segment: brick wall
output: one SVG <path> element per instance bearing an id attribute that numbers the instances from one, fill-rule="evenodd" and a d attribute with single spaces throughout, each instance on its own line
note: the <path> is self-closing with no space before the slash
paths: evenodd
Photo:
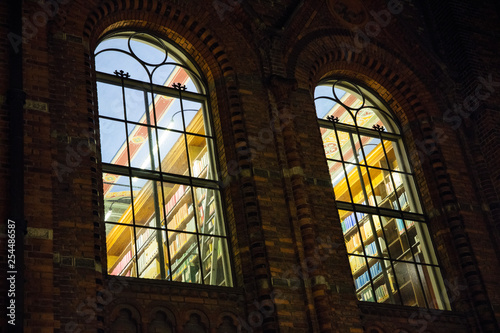
<path id="1" fill-rule="evenodd" d="M 141 332 L 168 325 L 180 333 L 202 328 L 207 332 L 231 332 L 237 327 L 256 332 L 417 332 L 423 331 L 494 332 L 498 327 L 499 308 L 497 243 L 500 217 L 498 153 L 499 130 L 498 103 L 498 34 L 498 7 L 491 1 L 481 2 L 481 6 L 463 1 L 424 2 L 402 1 L 402 8 L 390 7 L 395 1 L 196 1 L 86 1 L 24 1 L 24 90 L 28 96 L 24 114 L 25 214 L 29 229 L 25 239 L 25 332 L 109 331 L 121 324 Z M 92 54 L 102 34 L 117 29 L 144 29 L 177 43 L 199 66 L 207 79 L 221 174 L 235 277 L 235 288 L 208 287 L 107 276 L 103 208 L 100 195 L 101 177 L 96 93 Z M 433 311 L 357 302 L 312 99 L 313 88 L 321 79 L 334 76 L 349 77 L 373 89 L 392 108 L 401 126 L 444 276 L 455 288 L 448 289 L 454 311 Z M 9 188 L 9 120 L 4 99 L 10 82 L 5 74 L 0 77 L 0 98 L 2 102 L 0 157 L 0 188 Z M 474 94 L 479 84 L 490 93 L 470 116 L 459 118 L 445 112 Z M 6 221 L 10 204 L 7 190 L 0 192 L 0 216 Z M 3 38 L 0 48 L 4 56 L 12 45 Z M 4 74 L 10 62 L 7 55 L 0 59 Z M 6 264 L 6 246 L 1 246 L 0 263 Z M 1 3 L 0 14 L 5 19 L 8 5 Z M 2 267 L 2 291 L 6 291 L 5 272 Z M 491 90 L 483 84 L 492 74 Z M 9 26 L 0 23 L 0 31 L 7 33 Z M 5 227 L 0 236 L 5 240 Z"/>

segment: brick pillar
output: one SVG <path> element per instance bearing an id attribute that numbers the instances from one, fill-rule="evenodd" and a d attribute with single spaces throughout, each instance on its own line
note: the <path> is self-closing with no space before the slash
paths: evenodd
<path id="1" fill-rule="evenodd" d="M 319 331 L 323 333 L 331 332 L 335 331 L 332 324 L 332 316 L 329 299 L 327 291 L 328 287 L 323 273 L 324 269 L 320 261 L 316 260 L 320 250 L 315 241 L 317 236 L 314 227 L 314 222 L 312 218 L 311 208 L 308 202 L 308 195 L 304 172 L 302 168 L 301 155 L 297 145 L 297 138 L 293 123 L 287 116 L 291 113 L 290 106 L 291 93 L 296 89 L 296 81 L 276 76 L 271 77 L 271 90 L 276 100 L 283 140 L 285 143 L 285 153 L 288 170 L 289 181 L 291 185 L 294 203 L 296 205 L 298 221 L 302 240 L 305 265 L 309 266 L 311 263 L 315 263 L 315 269 L 308 269 L 306 278 L 309 278 L 310 286 L 312 293 L 312 304 L 308 304 L 311 312 L 311 317 L 315 318 L 319 325 Z M 307 287 L 307 281 L 304 281 Z"/>

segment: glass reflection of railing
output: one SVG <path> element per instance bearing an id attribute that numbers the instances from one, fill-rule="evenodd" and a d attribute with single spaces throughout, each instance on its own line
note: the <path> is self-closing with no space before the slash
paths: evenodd
<path id="1" fill-rule="evenodd" d="M 184 109 L 176 112 L 172 114 L 171 119 L 168 125 L 167 126 L 168 129 L 173 129 L 174 125 L 175 125 L 174 118 L 177 114 L 184 112 L 198 112 L 202 109 L 201 108 L 199 109 Z M 187 123 L 186 126 L 187 128 Z"/>
<path id="2" fill-rule="evenodd" d="M 130 206 L 131 200 L 130 198 L 118 198 L 120 199 L 113 200 L 105 216 L 105 221 L 108 221 L 111 216 L 113 213 L 113 206 L 116 204 L 123 205 L 121 204 L 126 204 L 128 208 L 129 204 Z"/>

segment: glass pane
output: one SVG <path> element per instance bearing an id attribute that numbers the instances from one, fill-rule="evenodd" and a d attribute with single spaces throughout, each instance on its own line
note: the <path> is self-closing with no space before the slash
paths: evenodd
<path id="1" fill-rule="evenodd" d="M 156 170 L 158 166 L 158 154 L 156 142 L 156 135 L 154 127 L 135 125 L 130 124 L 128 127 L 130 132 L 129 135 L 129 146 L 131 165 L 133 167 L 150 170 Z"/>
<path id="2" fill-rule="evenodd" d="M 171 63 L 174 62 L 169 56 L 167 59 L 167 63 L 157 67 L 154 72 L 152 78 L 153 83 L 159 85 L 168 87 L 172 87 L 172 84 L 177 83 L 185 84 L 187 80 L 187 75 L 180 72 L 181 67 Z"/>
<path id="3" fill-rule="evenodd" d="M 345 175 L 344 164 L 340 163 L 341 162 L 328 161 L 328 165 L 331 178 L 334 189 L 335 196 L 337 201 L 352 202 L 351 199 L 347 182 L 346 183 Z"/>
<path id="4" fill-rule="evenodd" d="M 356 291 L 357 291 L 369 283 L 370 279 L 366 267 L 366 260 L 364 257 L 360 256 L 348 255 L 350 265 L 355 285 Z"/>
<path id="5" fill-rule="evenodd" d="M 134 201 L 135 223 L 138 225 L 146 225 L 154 227 L 159 227 L 160 223 L 160 217 L 159 200 L 161 193 L 158 188 L 159 182 L 150 180 L 146 180 L 138 178 L 134 178 L 132 182 L 134 190 Z"/>
<path id="6" fill-rule="evenodd" d="M 437 265 L 437 261 L 434 250 L 429 240 L 430 238 L 428 232 L 427 226 L 423 223 L 416 222 L 407 220 L 405 221 L 407 229 L 408 238 L 414 254 L 416 261 L 420 263 L 434 264 Z"/>
<path id="7" fill-rule="evenodd" d="M 199 93 L 204 93 L 204 90 L 202 82 L 192 73 L 188 72 L 189 78 L 185 85 L 186 85 L 186 90 L 190 92 Z"/>
<path id="8" fill-rule="evenodd" d="M 366 286 L 359 290 L 359 291 L 357 294 L 358 300 L 363 301 L 371 302 L 375 302 L 375 296 L 371 284 L 367 284 Z"/>
<path id="9" fill-rule="evenodd" d="M 404 211 L 409 211 L 409 206 L 408 197 L 406 192 L 404 188 L 401 187 L 397 189 L 397 193 L 398 197 L 397 199 L 398 201 L 398 205 L 396 205 L 395 204 L 394 209 L 398 209 Z"/>
<path id="10" fill-rule="evenodd" d="M 347 93 L 345 93 L 340 101 L 342 103 L 336 103 L 333 107 L 328 113 L 327 115 L 331 115 L 339 118 L 339 122 L 345 124 L 351 125 L 355 125 L 354 118 L 354 114 L 350 108 L 351 105 L 357 105 L 357 99 L 352 97 Z M 343 103 L 344 105 L 340 104 Z"/>
<path id="11" fill-rule="evenodd" d="M 225 238 L 209 236 L 200 236 L 200 246 L 203 260 L 204 284 L 214 285 L 231 286 L 231 278 L 229 270 L 229 264 L 227 242 Z"/>
<path id="12" fill-rule="evenodd" d="M 106 49 L 113 48 L 127 51 L 128 53 L 128 39 L 124 38 L 115 38 L 111 37 L 102 41 L 97 47 L 95 51 L 95 53 L 97 53 L 101 51 Z"/>
<path id="13" fill-rule="evenodd" d="M 124 120 L 124 113 L 122 93 L 122 88 L 119 86 L 104 83 L 100 82 L 97 82 L 98 103 L 99 107 L 99 116 L 105 116 L 115 118 L 122 120 Z"/>
<path id="14" fill-rule="evenodd" d="M 363 179 L 363 184 L 365 188 L 365 192 L 367 197 L 367 204 L 371 206 L 376 206 L 376 201 L 373 190 L 375 190 L 374 189 L 371 182 L 371 176 L 368 172 L 368 168 L 364 167 L 358 167 L 359 170 L 361 170 Z"/>
<path id="15" fill-rule="evenodd" d="M 219 204 L 220 200 L 218 191 L 212 189 L 202 188 L 195 188 L 195 197 L 197 210 L 198 232 L 206 234 L 225 235 L 225 229 L 220 214 Z"/>
<path id="16" fill-rule="evenodd" d="M 153 124 L 156 120 L 156 126 L 170 129 L 183 131 L 184 129 L 180 107 L 180 103 L 179 99 L 172 97 L 158 94 L 154 94 L 154 106 L 151 98 L 152 94 L 148 94 L 148 101 L 150 109 L 153 110 L 154 108 L 153 115 L 152 119 Z"/>
<path id="17" fill-rule="evenodd" d="M 422 214 L 422 212 L 418 198 L 418 197 L 415 191 L 415 186 L 413 177 L 409 175 L 401 173 L 396 172 L 392 172 L 394 183 L 398 187 L 399 202 L 401 207 L 405 211 Z"/>
<path id="18" fill-rule="evenodd" d="M 368 241 L 373 241 L 374 234 L 370 219 L 371 216 L 369 214 L 365 214 L 357 212 L 356 215 L 358 222 L 362 239 L 365 244 L 366 245 Z"/>
<path id="19" fill-rule="evenodd" d="M 318 96 L 315 100 L 316 111 L 318 118 L 322 119 L 326 119 L 330 115 L 333 108 L 337 103 L 330 99 L 321 97 L 319 96 L 326 96 L 326 94 L 324 94 L 324 90 L 328 90 L 331 91 L 331 87 L 322 86 L 318 86 L 315 92 L 315 96 Z M 332 95 L 330 98 L 334 97 Z"/>
<path id="20" fill-rule="evenodd" d="M 331 129 L 326 128 L 322 127 L 321 129 L 321 133 L 322 135 L 324 148 L 327 158 L 332 159 L 340 160 L 340 153 L 338 148 L 337 141 L 335 134 L 335 132 Z"/>
<path id="21" fill-rule="evenodd" d="M 372 185 L 372 188 L 370 188 L 370 192 L 373 188 L 373 193 L 371 205 L 378 205 L 379 207 L 384 205 L 384 200 L 386 196 L 386 189 L 384 183 L 384 174 L 383 170 L 371 168 L 368 168 L 368 170 Z"/>
<path id="22" fill-rule="evenodd" d="M 365 246 L 365 251 L 366 255 L 376 257 L 384 257 L 388 258 L 388 254 L 386 242 L 383 236 L 380 221 L 380 217 L 376 215 L 366 214 L 362 221 L 360 228 L 360 232 L 362 236 L 363 242 Z M 373 231 L 376 230 L 376 233 Z"/>
<path id="23" fill-rule="evenodd" d="M 364 254 L 360 235 L 358 231 L 358 227 L 356 225 L 355 227 L 347 233 L 346 233 L 344 238 L 346 243 L 347 252 L 349 253 L 358 254 Z"/>
<path id="24" fill-rule="evenodd" d="M 374 125 L 384 126 L 382 121 L 377 114 L 380 111 L 368 107 L 369 104 L 368 101 L 365 101 L 365 106 L 358 110 L 355 114 L 357 125 L 361 127 L 372 129 Z M 358 103 L 359 106 L 361 106 L 361 103 Z"/>
<path id="25" fill-rule="evenodd" d="M 361 154 L 359 141 L 357 135 L 345 132 L 338 131 L 340 144 L 344 161 L 352 163 L 360 164 L 364 164 L 363 156 Z"/>
<path id="26" fill-rule="evenodd" d="M 175 84 L 181 83 L 181 86 L 186 86 L 186 91 L 191 92 L 198 93 L 202 93 L 195 85 L 192 79 L 193 74 L 190 73 L 182 67 L 174 64 L 180 62 L 170 57 L 167 59 L 167 63 L 161 66 L 156 69 L 153 75 L 153 83 L 155 84 L 162 85 L 167 87 L 171 87 Z"/>
<path id="27" fill-rule="evenodd" d="M 146 116 L 146 108 L 145 101 L 144 97 L 145 93 L 139 90 L 127 88 L 125 88 L 125 103 L 127 119 L 125 119 L 129 122 L 137 122 L 146 124 L 150 124 Z"/>
<path id="28" fill-rule="evenodd" d="M 188 170 L 188 166 L 186 150 L 186 144 L 184 134 L 172 131 L 158 129 L 159 141 L 160 143 L 159 147 L 162 172 L 189 176 Z"/>
<path id="29" fill-rule="evenodd" d="M 401 295 L 403 301 L 403 305 L 410 306 L 415 306 L 426 307 L 425 301 L 424 299 L 416 269 L 415 264 L 411 263 L 399 262 L 393 262 L 394 268 L 396 273 L 396 277 L 398 282 Z"/>
<path id="30" fill-rule="evenodd" d="M 104 208 L 105 215 L 104 220 L 107 222 L 132 223 L 132 204 L 131 206 L 132 198 L 132 194 L 130 188 L 130 178 L 126 176 L 122 176 L 108 173 L 103 173 L 103 186 Z"/>
<path id="31" fill-rule="evenodd" d="M 133 227 L 113 224 L 106 224 L 107 263 L 108 269 L 108 274 L 112 275 L 129 276 L 137 277 L 136 276 L 135 249 L 133 244 L 134 236 L 134 231 Z"/>
<path id="32" fill-rule="evenodd" d="M 163 244 L 165 240 L 164 240 L 162 231 L 146 228 L 136 228 L 137 240 L 136 244 L 138 253 L 138 257 L 137 261 L 138 263 L 139 277 L 153 279 L 162 279 L 161 272 L 162 263 L 169 260 L 166 252 L 166 248 Z"/>
<path id="33" fill-rule="evenodd" d="M 397 294 L 397 290 L 396 281 L 392 268 L 388 260 L 381 261 L 381 265 L 384 270 L 383 274 L 381 274 L 375 282 L 375 292 L 377 299 L 378 303 L 401 304 L 400 298 Z"/>
<path id="34" fill-rule="evenodd" d="M 387 217 L 381 217 L 384 229 L 384 233 L 386 238 L 386 244 L 389 250 L 391 258 L 396 259 L 404 260 L 404 258 L 413 261 L 409 247 L 408 241 L 406 236 L 404 233 L 404 229 L 403 220 L 397 218 Z"/>
<path id="35" fill-rule="evenodd" d="M 403 186 L 403 179 L 405 175 L 397 172 L 393 172 L 391 173 L 393 178 L 395 187 L 398 189 Z"/>
<path id="36" fill-rule="evenodd" d="M 166 59 L 165 45 L 159 40 L 155 38 L 148 34 L 142 33 L 135 33 L 129 38 L 129 42 L 128 49 L 132 53 L 142 61 L 149 64 L 158 64 L 163 63 Z M 143 39 L 148 38 L 148 43 Z"/>
<path id="37" fill-rule="evenodd" d="M 384 146 L 385 148 L 387 160 L 385 161 L 385 167 L 387 167 L 391 169 L 392 170 L 401 170 L 399 167 L 399 163 L 397 157 L 396 159 L 395 149 L 397 149 L 394 142 L 388 140 L 384 140 Z M 387 165 L 387 161 L 388 159 L 389 165 Z"/>
<path id="38" fill-rule="evenodd" d="M 187 207 L 182 211 L 186 210 L 188 213 L 183 221 L 181 229 L 186 230 L 187 225 L 185 224 L 190 221 L 185 221 L 188 215 L 192 213 L 192 206 L 191 187 L 186 185 L 178 184 L 163 183 L 163 191 L 165 199 L 164 211 L 167 217 L 167 228 L 172 229 L 176 229 L 180 224 L 180 218 L 185 215 L 180 213 L 180 208 L 185 205 Z M 188 227 L 191 229 L 187 231 L 195 231 L 195 228 Z M 179 215 L 175 218 L 173 217 L 179 213 Z M 166 219 L 162 219 L 163 222 Z"/>
<path id="39" fill-rule="evenodd" d="M 347 251 L 348 253 L 363 254 L 363 250 L 361 240 L 361 236 L 356 222 L 356 218 L 354 214 L 355 213 L 345 212 L 346 214 L 341 217 L 341 226 L 344 234 L 344 238 L 346 245 Z"/>
<path id="40" fill-rule="evenodd" d="M 345 164 L 348 175 L 348 179 L 350 188 L 354 203 L 361 204 L 367 204 L 363 190 L 365 183 L 362 182 L 362 178 L 360 182 L 360 172 L 362 176 L 362 169 L 367 169 L 356 165 L 349 164 Z"/>
<path id="41" fill-rule="evenodd" d="M 164 186 L 166 202 L 165 209 L 167 216 L 167 228 L 172 230 L 196 232 L 196 224 L 195 220 L 194 209 L 190 187 L 185 185 L 181 185 L 165 184 Z"/>
<path id="42" fill-rule="evenodd" d="M 375 297 L 378 302 L 382 302 L 389 298 L 389 290 L 391 290 L 390 279 L 383 260 L 376 259 L 370 258 L 368 262 L 370 266 L 370 273 L 373 285 L 375 292 L 372 299 L 369 301 L 375 301 Z"/>
<path id="43" fill-rule="evenodd" d="M 334 97 L 332 89 L 332 86 L 329 84 L 320 84 L 322 85 L 318 85 L 315 89 L 314 96 L 316 98 L 323 96 L 327 97 L 332 98 Z M 319 116 L 317 117 L 321 118 L 323 117 Z"/>
<path id="44" fill-rule="evenodd" d="M 123 70 L 125 73 L 129 73 L 131 79 L 149 82 L 149 76 L 147 72 L 143 66 L 135 59 L 131 55 L 116 51 L 105 51 L 99 54 L 95 57 L 96 67 L 97 71 L 103 72 L 108 74 L 115 75 L 114 72 Z"/>
<path id="45" fill-rule="evenodd" d="M 438 267 L 422 265 L 417 265 L 418 270 L 422 283 L 425 293 L 429 308 L 436 309 L 450 309 L 447 298 L 445 294 L 443 298 L 443 293 L 445 293 L 444 283 L 442 278 L 441 273 Z M 458 286 L 453 286 L 451 292 L 456 293 L 460 292 Z"/>
<path id="46" fill-rule="evenodd" d="M 203 113 L 203 108 L 202 104 L 198 102 L 194 102 L 186 100 L 183 100 L 183 110 L 184 118 L 186 126 L 186 131 L 190 133 L 194 133 L 202 135 L 205 135 L 205 125 Z"/>
<path id="47" fill-rule="evenodd" d="M 199 261 L 199 257 L 197 236 L 193 234 L 173 232 L 168 232 L 169 236 L 169 246 L 172 265 L 171 264 L 172 278 L 173 281 L 201 283 L 201 274 Z"/>
<path id="48" fill-rule="evenodd" d="M 366 163 L 362 163 L 367 165 L 377 167 L 381 167 L 380 160 L 385 160 L 383 151 L 381 147 L 380 140 L 376 138 L 360 135 L 363 147 L 360 148 L 358 153 L 360 161 L 364 161 L 366 158 Z"/>
<path id="49" fill-rule="evenodd" d="M 352 211 L 342 210 L 339 209 L 338 211 L 341 223 L 343 233 L 345 234 L 348 230 L 349 232 L 352 227 L 356 226 L 356 221 L 354 216 L 352 217 L 348 217 L 354 213 Z"/>
<path id="50" fill-rule="evenodd" d="M 115 121 L 106 119 L 100 118 L 100 125 L 101 159 L 103 163 L 110 163 L 124 166 L 128 166 L 128 150 L 126 142 L 126 127 L 124 122 Z"/>
<path id="51" fill-rule="evenodd" d="M 210 159 L 209 154 L 207 148 L 207 141 L 209 140 L 204 137 L 191 135 L 186 135 L 188 144 L 189 157 L 191 165 L 191 176 L 199 178 L 208 179 L 212 179 L 212 168 Z"/>
<path id="52" fill-rule="evenodd" d="M 386 150 L 391 150 L 389 154 L 389 156 L 395 155 L 396 163 L 392 163 L 394 164 L 392 166 L 394 171 L 400 171 L 408 173 L 412 172 L 410 167 L 409 165 L 408 158 L 405 156 L 404 147 L 401 141 L 389 141 L 385 140 L 384 142 L 386 145 Z M 388 144 L 387 146 L 388 142 L 392 143 L 389 147 Z"/>

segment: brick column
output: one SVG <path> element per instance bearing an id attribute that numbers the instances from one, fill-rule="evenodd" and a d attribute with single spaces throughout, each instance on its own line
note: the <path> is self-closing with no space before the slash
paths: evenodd
<path id="1" fill-rule="evenodd" d="M 310 280 L 310 288 L 312 289 L 313 301 L 311 312 L 311 317 L 315 316 L 318 323 L 320 332 L 325 333 L 330 332 L 334 332 L 332 325 L 332 316 L 328 293 L 327 292 L 328 287 L 325 278 L 323 274 L 324 270 L 323 266 L 316 258 L 320 250 L 315 241 L 317 236 L 314 227 L 310 205 L 308 202 L 308 195 L 305 177 L 302 167 L 301 155 L 297 143 L 297 135 L 292 121 L 287 117 L 291 112 L 290 105 L 291 93 L 295 90 L 297 85 L 295 81 L 274 75 L 271 79 L 271 89 L 276 101 L 282 132 L 282 138 L 285 143 L 285 153 L 288 170 L 288 177 L 292 188 L 293 200 L 296 206 L 297 212 L 297 216 L 302 240 L 305 265 L 313 263 L 317 264 L 315 269 L 309 269 L 307 278 Z"/>

